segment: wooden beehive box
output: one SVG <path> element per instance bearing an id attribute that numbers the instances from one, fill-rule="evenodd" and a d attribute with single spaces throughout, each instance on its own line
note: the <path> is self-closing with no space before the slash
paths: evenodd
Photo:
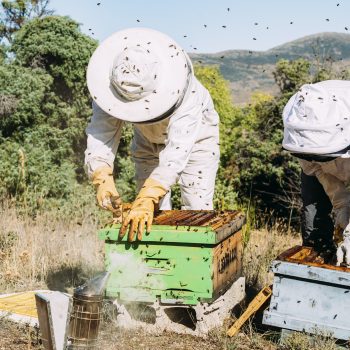
<path id="1" fill-rule="evenodd" d="M 158 300 L 165 304 L 177 304 L 194 305 L 201 301 L 211 302 L 226 291 L 237 278 L 241 276 L 242 262 L 242 234 L 241 230 L 245 220 L 244 215 L 237 211 L 216 212 L 212 211 L 180 211 L 173 210 L 159 212 L 154 221 L 151 232 L 143 237 L 142 241 L 128 243 L 125 236 L 121 242 L 118 237 L 120 225 L 115 225 L 102 229 L 99 234 L 100 239 L 105 240 L 105 261 L 107 269 L 111 274 L 106 291 L 107 297 L 117 298 L 122 301 L 139 302 L 154 302 Z"/>
<path id="2" fill-rule="evenodd" d="M 325 264 L 316 251 L 308 247 L 296 246 L 281 254 L 272 264 L 271 269 L 274 273 L 273 292 L 269 308 L 264 313 L 263 324 L 279 327 L 284 329 L 319 334 L 330 335 L 339 339 L 350 340 L 350 269 L 345 267 L 338 267 L 333 265 Z"/>

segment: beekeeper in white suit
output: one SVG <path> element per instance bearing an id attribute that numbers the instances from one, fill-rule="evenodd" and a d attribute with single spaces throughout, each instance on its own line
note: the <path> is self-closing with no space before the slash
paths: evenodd
<path id="1" fill-rule="evenodd" d="M 87 129 L 87 146 L 85 161 L 88 173 L 97 190 L 97 201 L 102 208 L 118 212 L 121 202 L 113 178 L 113 164 L 124 122 L 132 123 L 134 131 L 131 153 L 136 167 L 136 179 L 139 192 L 120 230 L 120 237 L 124 236 L 129 226 L 128 240 L 133 241 L 136 233 L 139 241 L 146 226 L 149 232 L 152 222 L 155 205 L 160 202 L 160 209 L 171 209 L 170 187 L 178 181 L 181 189 L 182 209 L 212 209 L 215 179 L 219 160 L 219 119 L 208 91 L 204 88 L 194 76 L 191 62 L 188 56 L 175 41 L 164 34 L 151 29 L 141 28 L 133 28 L 114 33 L 97 47 L 90 60 L 87 72 L 87 81 L 89 90 L 93 99 L 93 115 Z"/>
<path id="2" fill-rule="evenodd" d="M 337 248 L 337 264 L 346 263 L 349 267 L 350 263 L 350 193 L 349 189 L 350 177 L 350 81 L 329 80 L 318 83 L 305 85 L 291 98 L 285 107 L 283 112 L 284 132 L 283 147 L 299 158 L 303 173 L 310 177 L 315 176 L 328 196 L 332 205 L 335 221 L 335 228 L 342 228 L 343 236 Z M 316 226 L 318 221 L 325 220 L 316 212 L 328 203 L 317 200 L 309 200 L 308 204 L 314 207 L 306 216 L 306 225 Z M 312 191 L 313 187 L 304 183 L 302 178 L 302 185 L 304 192 Z M 310 194 L 316 198 L 321 198 L 316 194 Z M 322 211 L 324 217 L 327 211 Z M 308 181 L 306 176 L 304 181 Z M 322 231 L 322 227 L 317 228 Z M 326 226 L 323 230 L 328 230 Z"/>

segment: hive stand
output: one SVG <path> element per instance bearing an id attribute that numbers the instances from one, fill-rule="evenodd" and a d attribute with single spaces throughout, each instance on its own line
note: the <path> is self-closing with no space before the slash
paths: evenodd
<path id="1" fill-rule="evenodd" d="M 158 301 L 151 304 L 147 304 L 139 303 L 138 305 L 132 304 L 140 310 L 139 314 L 135 318 L 135 314 L 128 311 L 130 305 L 121 303 L 117 300 L 113 301 L 116 308 L 116 314 L 115 321 L 117 326 L 128 329 L 135 329 L 140 328 L 153 334 L 159 334 L 165 331 L 169 331 L 182 334 L 189 334 L 199 336 L 206 336 L 211 329 L 222 326 L 223 322 L 228 318 L 233 307 L 243 301 L 245 294 L 245 278 L 240 276 L 225 293 L 212 303 L 199 303 L 195 306 L 177 305 L 163 305 Z M 140 316 L 146 307 L 154 311 L 152 316 L 144 319 Z"/>

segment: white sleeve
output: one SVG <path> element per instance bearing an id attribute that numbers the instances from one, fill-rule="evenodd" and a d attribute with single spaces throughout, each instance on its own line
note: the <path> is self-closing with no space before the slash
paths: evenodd
<path id="1" fill-rule="evenodd" d="M 170 119 L 167 138 L 165 142 L 165 147 L 159 154 L 159 163 L 158 167 L 154 169 L 150 176 L 151 178 L 156 180 L 162 184 L 167 190 L 176 183 L 181 173 L 185 167 L 191 154 L 192 149 L 198 137 L 202 122 L 202 106 L 197 104 L 188 110 L 181 113 L 174 114 Z"/>
<path id="2" fill-rule="evenodd" d="M 93 102 L 93 116 L 86 130 L 87 138 L 87 148 L 85 152 L 85 164 L 86 170 L 89 176 L 89 178 L 98 167 L 109 165 L 113 170 L 113 165 L 115 157 L 119 144 L 123 125 L 123 121 L 109 115 L 101 109 Z"/>

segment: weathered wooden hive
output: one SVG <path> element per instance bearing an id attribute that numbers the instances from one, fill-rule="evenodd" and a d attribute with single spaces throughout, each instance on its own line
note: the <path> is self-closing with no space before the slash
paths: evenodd
<path id="1" fill-rule="evenodd" d="M 142 240 L 130 244 L 125 236 L 121 242 L 118 238 L 120 225 L 113 225 L 100 230 L 99 237 L 105 241 L 105 261 L 107 270 L 112 272 L 106 290 L 106 296 L 128 302 L 153 302 L 157 300 L 165 304 L 172 304 L 195 305 L 200 301 L 211 302 L 224 293 L 241 274 L 242 256 L 242 229 L 245 219 L 243 214 L 237 211 L 218 212 L 214 211 L 183 211 L 172 210 L 159 212 L 156 216 L 150 233 L 144 235 Z"/>
<path id="2" fill-rule="evenodd" d="M 312 248 L 296 246 L 281 254 L 272 264 L 271 270 L 274 274 L 273 292 L 269 308 L 264 313 L 263 323 L 269 325 L 276 326 L 286 330 L 303 331 L 310 333 L 326 334 L 339 339 L 350 340 L 350 269 L 345 267 L 337 267 L 333 265 L 324 264 L 322 259 Z"/>

